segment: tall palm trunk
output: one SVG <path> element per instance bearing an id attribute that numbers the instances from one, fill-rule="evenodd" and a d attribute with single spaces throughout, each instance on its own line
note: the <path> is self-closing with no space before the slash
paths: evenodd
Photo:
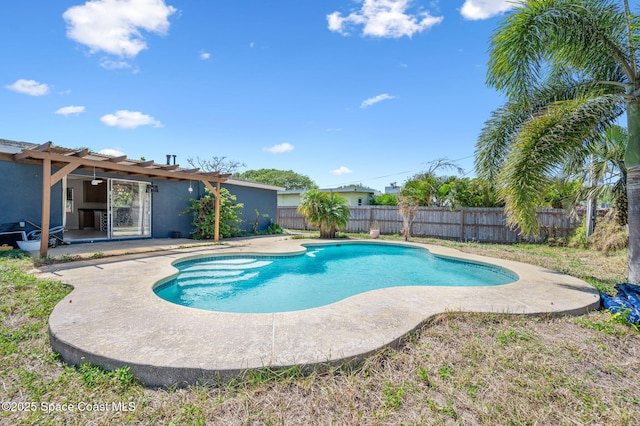
<path id="1" fill-rule="evenodd" d="M 597 200 L 592 194 L 587 201 L 586 231 L 586 239 L 588 240 L 593 233 L 595 228 L 596 223 L 597 209 Z M 595 173 L 594 169 L 595 165 L 595 162 L 593 154 L 590 156 L 589 173 L 589 187 L 593 188 L 598 184 L 595 180 Z"/>
<path id="2" fill-rule="evenodd" d="M 630 102 L 627 106 L 627 122 L 629 137 L 627 148 L 625 154 L 625 164 L 627 167 L 627 187 L 628 209 L 629 246 L 628 267 L 628 281 L 631 283 L 640 284 L 640 102 Z"/>
<path id="3" fill-rule="evenodd" d="M 640 165 L 632 168 L 628 169 L 627 182 L 628 212 L 629 246 L 629 254 L 628 281 L 631 283 L 640 284 Z"/>

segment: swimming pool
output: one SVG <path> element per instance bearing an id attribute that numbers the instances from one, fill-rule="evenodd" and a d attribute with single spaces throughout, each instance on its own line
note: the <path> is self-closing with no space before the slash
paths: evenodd
<path id="1" fill-rule="evenodd" d="M 370 243 L 334 243 L 330 244 L 307 245 L 306 253 L 293 255 L 241 255 L 204 257 L 179 262 L 173 265 L 180 271 L 177 277 L 156 286 L 154 290 L 159 297 L 176 304 L 213 311 L 241 313 L 267 313 L 303 310 L 330 304 L 361 293 L 382 288 L 404 286 L 492 286 L 510 283 L 519 279 L 516 274 L 501 267 L 434 255 L 425 248 L 394 244 Z"/>

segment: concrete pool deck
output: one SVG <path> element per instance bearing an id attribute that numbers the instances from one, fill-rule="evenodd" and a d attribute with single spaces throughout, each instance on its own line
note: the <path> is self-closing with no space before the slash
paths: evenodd
<path id="1" fill-rule="evenodd" d="M 57 279 L 75 288 L 54 309 L 48 322 L 52 348 L 68 363 L 77 365 L 89 362 L 110 370 L 129 365 L 133 374 L 146 386 L 167 386 L 200 383 L 215 383 L 238 375 L 247 369 L 299 365 L 309 366 L 341 363 L 362 358 L 387 345 L 393 345 L 431 316 L 449 311 L 537 314 L 547 313 L 577 315 L 599 308 L 599 294 L 593 287 L 573 277 L 527 264 L 463 253 L 454 249 L 424 244 L 411 244 L 429 249 L 431 253 L 503 266 L 518 274 L 520 279 L 512 284 L 482 287 L 399 287 L 382 289 L 360 294 L 332 304 L 308 310 L 265 314 L 240 314 L 204 311 L 177 305 L 159 298 L 153 291 L 154 284 L 178 273 L 171 262 L 195 256 L 258 253 L 290 253 L 304 250 L 303 244 L 324 243 L 328 241 L 275 236 L 232 241 L 225 245 L 172 248 L 152 253 L 100 258 L 40 267 L 39 277 Z"/>

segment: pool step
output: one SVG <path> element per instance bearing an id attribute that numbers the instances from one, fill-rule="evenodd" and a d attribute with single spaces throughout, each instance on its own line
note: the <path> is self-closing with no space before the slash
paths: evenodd
<path id="1" fill-rule="evenodd" d="M 178 278 L 176 282 L 180 287 L 186 287 L 208 285 L 214 285 L 225 284 L 249 280 L 259 275 L 259 272 L 255 271 L 234 276 L 222 277 L 195 277 L 190 279 L 182 277 Z"/>
<path id="2" fill-rule="evenodd" d="M 270 265 L 273 261 L 260 260 L 253 258 L 241 258 L 237 259 L 223 259 L 204 262 L 189 266 L 181 270 L 179 276 L 176 280 L 177 284 L 182 287 L 217 285 L 243 281 L 256 277 L 260 273 L 255 271 L 257 268 L 261 268 Z"/>

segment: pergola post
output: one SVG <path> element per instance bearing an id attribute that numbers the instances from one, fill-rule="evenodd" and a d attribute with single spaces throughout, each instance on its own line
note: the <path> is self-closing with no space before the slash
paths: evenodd
<path id="1" fill-rule="evenodd" d="M 219 233 L 220 211 L 220 182 L 217 180 L 215 189 L 208 180 L 203 179 L 201 180 L 206 187 L 214 196 L 214 207 L 215 211 L 214 230 L 214 242 L 219 242 Z"/>
<path id="2" fill-rule="evenodd" d="M 48 245 L 50 221 L 51 181 L 51 159 L 43 159 L 43 166 L 42 205 L 41 229 L 40 252 L 40 257 L 47 257 Z"/>
<path id="3" fill-rule="evenodd" d="M 220 182 L 216 182 L 216 192 L 217 192 L 215 196 L 215 211 L 214 236 L 214 242 L 218 242 L 219 240 L 219 236 L 220 214 Z"/>
<path id="4" fill-rule="evenodd" d="M 41 234 L 40 247 L 40 257 L 46 257 L 48 253 L 49 232 L 50 224 L 51 198 L 51 188 L 59 181 L 73 171 L 78 168 L 80 164 L 76 162 L 70 163 L 65 166 L 52 175 L 51 174 L 51 159 L 45 158 L 43 161 L 43 177 L 42 200 Z"/>

